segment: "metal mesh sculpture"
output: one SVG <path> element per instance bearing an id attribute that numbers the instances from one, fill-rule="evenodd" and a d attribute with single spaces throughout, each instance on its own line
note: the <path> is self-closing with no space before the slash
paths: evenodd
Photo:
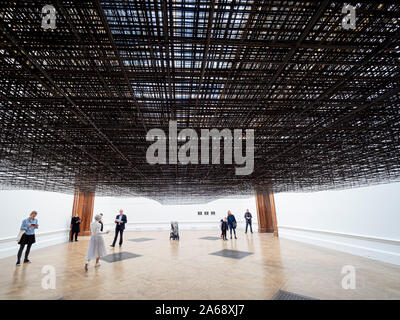
<path id="1" fill-rule="evenodd" d="M 3 188 L 24 188 L 72 193 L 75 187 L 94 191 L 100 195 L 146 196 L 162 202 L 199 202 L 224 197 L 252 194 L 254 185 L 271 185 L 275 192 L 320 190 L 351 187 L 400 180 L 400 110 L 399 106 L 400 36 L 400 6 L 397 1 L 384 1 L 381 5 L 370 1 L 358 1 L 356 29 L 344 30 L 341 26 L 343 1 L 324 1 L 176 0 L 132 1 L 52 1 L 57 14 L 56 28 L 44 30 L 41 26 L 41 11 L 46 2 L 36 1 L 1 1 L 0 6 L 0 182 Z M 145 156 L 147 147 L 146 132 L 152 128 L 168 128 L 168 120 L 176 120 L 179 128 L 239 128 L 255 130 L 255 170 L 250 176 L 235 176 L 232 165 L 148 165 Z"/>

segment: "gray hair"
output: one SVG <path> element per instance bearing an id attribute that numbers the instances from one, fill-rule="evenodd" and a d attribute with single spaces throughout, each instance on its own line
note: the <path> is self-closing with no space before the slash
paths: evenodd
<path id="1" fill-rule="evenodd" d="M 94 217 L 96 221 L 98 221 L 102 219 L 102 216 L 98 214 Z"/>

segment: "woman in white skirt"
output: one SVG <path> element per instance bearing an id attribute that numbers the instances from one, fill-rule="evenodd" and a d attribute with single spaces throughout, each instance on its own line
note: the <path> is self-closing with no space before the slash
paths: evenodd
<path id="1" fill-rule="evenodd" d="M 110 231 L 102 232 L 101 230 L 101 226 L 100 222 L 103 216 L 99 215 L 96 215 L 95 220 L 91 224 L 91 230 L 92 234 L 87 253 L 86 258 L 87 260 L 85 264 L 85 270 L 87 271 L 90 260 L 96 259 L 95 267 L 99 267 L 100 265 L 99 261 L 101 257 L 106 255 L 107 253 L 104 241 L 102 234 L 108 234 Z"/>

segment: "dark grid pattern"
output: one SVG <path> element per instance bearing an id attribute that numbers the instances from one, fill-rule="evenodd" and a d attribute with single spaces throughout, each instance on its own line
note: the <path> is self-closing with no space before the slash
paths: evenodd
<path id="1" fill-rule="evenodd" d="M 341 23 L 343 2 L 339 1 L 176 0 L 134 1 L 52 1 L 58 11 L 57 30 L 43 31 L 40 25 L 40 11 L 46 1 L 1 1 L 0 6 L 0 182 L 3 188 L 30 188 L 71 193 L 75 187 L 96 191 L 100 195 L 142 195 L 161 201 L 199 202 L 226 196 L 251 195 L 254 185 L 272 185 L 275 192 L 339 188 L 399 180 L 400 164 L 399 151 L 400 113 L 399 104 L 400 6 L 397 1 L 359 1 L 357 8 L 357 30 L 342 30 Z M 151 166 L 146 163 L 145 154 L 150 143 L 145 141 L 146 130 L 156 127 L 167 129 L 168 120 L 178 120 L 178 128 L 255 128 L 255 170 L 251 176 L 236 176 L 232 165 L 173 165 Z"/>
<path id="2" fill-rule="evenodd" d="M 282 290 L 278 290 L 271 299 L 272 300 L 318 300 L 316 299 L 304 296 L 294 293 Z"/>
<path id="3" fill-rule="evenodd" d="M 212 253 L 209 254 L 212 255 L 219 256 L 227 258 L 231 258 L 239 260 L 253 254 L 252 252 L 240 251 L 236 250 L 224 249 L 223 250 Z"/>
<path id="4" fill-rule="evenodd" d="M 206 236 L 206 237 L 199 238 L 199 239 L 206 240 L 221 240 L 221 237 Z"/>
<path id="5" fill-rule="evenodd" d="M 125 260 L 133 258 L 140 257 L 141 255 L 136 254 L 128 252 L 118 252 L 116 253 L 112 253 L 102 257 L 101 260 L 103 260 L 109 263 L 111 263 Z"/>
<path id="6" fill-rule="evenodd" d="M 136 242 L 144 242 L 153 240 L 155 239 L 149 238 L 136 238 L 132 239 L 129 239 L 129 241 Z"/>

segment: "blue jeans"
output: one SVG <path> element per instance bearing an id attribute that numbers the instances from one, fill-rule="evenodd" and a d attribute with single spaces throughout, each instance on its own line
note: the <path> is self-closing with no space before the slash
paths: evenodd
<path id="1" fill-rule="evenodd" d="M 236 238 L 236 228 L 233 227 L 233 225 L 229 225 L 230 233 L 231 238 L 232 236 L 232 229 Z"/>

